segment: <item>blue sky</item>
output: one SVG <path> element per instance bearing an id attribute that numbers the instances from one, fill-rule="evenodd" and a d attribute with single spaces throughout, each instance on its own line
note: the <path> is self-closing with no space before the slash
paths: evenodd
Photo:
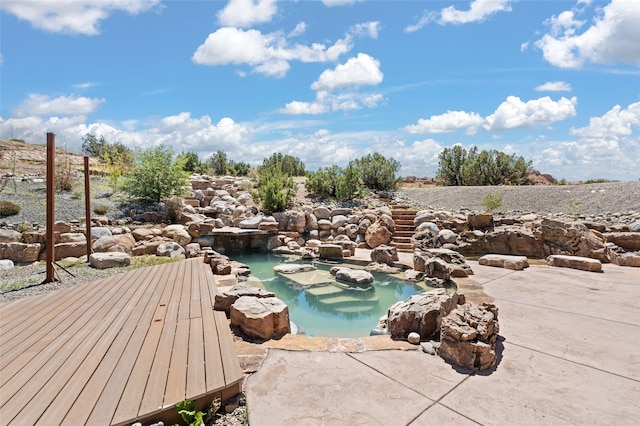
<path id="1" fill-rule="evenodd" d="M 44 144 L 46 132 L 55 132 L 57 145 L 79 153 L 83 135 L 90 133 L 131 146 L 148 147 L 164 142 L 178 151 L 196 151 L 203 160 L 220 149 L 231 159 L 256 165 L 276 151 L 298 157 L 312 170 L 333 164 L 342 165 L 374 151 L 401 162 L 400 175 L 435 176 L 441 150 L 459 144 L 466 148 L 496 149 L 526 157 L 538 171 L 569 180 L 604 178 L 627 181 L 640 179 L 640 0 L 581 0 L 367 1 L 345 0 L 303 1 L 249 0 L 212 1 L 108 0 L 3 0 L 0 6 L 0 136 Z"/>

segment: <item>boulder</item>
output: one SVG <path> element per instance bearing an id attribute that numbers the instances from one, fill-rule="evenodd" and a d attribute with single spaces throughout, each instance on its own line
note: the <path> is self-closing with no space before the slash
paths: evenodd
<path id="1" fill-rule="evenodd" d="M 275 297 L 275 293 L 264 290 L 259 288 L 251 287 L 243 283 L 244 284 L 238 284 L 221 294 L 216 294 L 215 296 L 214 309 L 224 311 L 229 315 L 231 305 L 238 299 L 243 296 L 259 298 Z"/>
<path id="2" fill-rule="evenodd" d="M 240 328 L 248 337 L 266 340 L 280 338 L 290 332 L 290 323 L 288 309 L 287 305 L 279 299 L 275 297 L 259 298 L 243 296 L 237 299 L 230 307 L 230 313 L 231 325 Z"/>
<path id="3" fill-rule="evenodd" d="M 22 240 L 22 234 L 19 232 L 14 230 L 6 229 L 0 229 L 0 243 L 4 243 L 21 242 Z"/>
<path id="4" fill-rule="evenodd" d="M 186 258 L 185 249 L 180 245 L 176 242 L 170 241 L 172 242 L 164 242 L 158 245 L 156 252 L 156 256 L 184 259 Z"/>
<path id="5" fill-rule="evenodd" d="M 630 251 L 628 252 L 617 246 L 613 245 L 607 248 L 607 256 L 611 263 L 621 266 L 640 267 L 640 251 Z"/>
<path id="6" fill-rule="evenodd" d="M 333 215 L 331 219 L 332 227 L 333 229 L 337 229 L 340 227 L 345 226 L 348 222 L 348 220 L 346 216 L 342 215 Z"/>
<path id="7" fill-rule="evenodd" d="M 457 241 L 457 234 L 454 232 L 448 229 L 443 229 L 438 232 L 437 237 L 441 244 L 455 244 Z"/>
<path id="8" fill-rule="evenodd" d="M 153 239 L 145 240 L 137 242 L 135 246 L 131 250 L 131 254 L 134 256 L 153 254 L 156 254 L 159 245 L 166 242 L 162 237 L 154 237 Z"/>
<path id="9" fill-rule="evenodd" d="M 466 217 L 469 224 L 469 227 L 473 229 L 480 228 L 482 229 L 491 227 L 493 223 L 493 215 L 489 213 L 479 213 L 475 214 L 470 214 Z"/>
<path id="10" fill-rule="evenodd" d="M 414 219 L 414 226 L 418 227 L 420 225 L 423 223 L 428 222 L 432 222 L 436 219 L 433 213 L 429 211 L 418 211 Z"/>
<path id="11" fill-rule="evenodd" d="M 248 218 L 240 221 L 238 225 L 240 229 L 258 229 L 259 226 L 262 221 L 262 218 L 258 216 L 254 217 Z"/>
<path id="12" fill-rule="evenodd" d="M 437 352 L 442 358 L 451 363 L 469 369 L 483 371 L 496 366 L 497 356 L 495 349 L 499 330 L 498 315 L 498 310 L 494 305 L 485 303 L 481 306 L 468 304 L 460 306 L 453 310 L 442 320 L 440 334 L 440 346 Z"/>
<path id="13" fill-rule="evenodd" d="M 331 275 L 335 276 L 336 280 L 342 282 L 350 284 L 354 284 L 358 286 L 368 285 L 373 283 L 374 279 L 373 275 L 369 272 L 364 270 L 353 269 L 346 267 L 332 267 L 330 270 Z"/>
<path id="14" fill-rule="evenodd" d="M 187 244 L 191 242 L 192 237 L 187 230 L 184 225 L 176 224 L 172 224 L 174 225 L 169 225 L 162 230 L 162 236 L 171 239 L 181 246 L 185 246 Z"/>
<path id="15" fill-rule="evenodd" d="M 318 253 L 320 259 L 343 259 L 343 249 L 341 245 L 335 244 L 323 244 L 318 247 Z"/>
<path id="16" fill-rule="evenodd" d="M 415 252 L 413 256 L 413 262 L 414 270 L 425 273 L 426 276 L 432 278 L 438 278 L 446 280 L 449 280 L 451 276 L 447 262 L 439 257 L 432 256 L 425 252 Z"/>
<path id="17" fill-rule="evenodd" d="M 18 264 L 25 263 L 32 263 L 38 260 L 42 245 L 38 243 L 29 244 L 16 242 L 9 243 L 0 243 L 0 259 L 8 259 Z"/>
<path id="18" fill-rule="evenodd" d="M 499 267 L 507 269 L 516 270 L 522 270 L 525 268 L 529 267 L 528 260 L 525 256 L 515 256 L 495 254 L 488 254 L 479 258 L 478 263 L 481 265 Z"/>
<path id="19" fill-rule="evenodd" d="M 150 228 L 137 228 L 132 231 L 132 235 L 136 241 L 138 241 L 150 239 L 154 237 L 155 235 L 160 233 L 160 231 L 158 230 L 154 230 Z M 158 232 L 153 232 L 156 231 Z"/>
<path id="20" fill-rule="evenodd" d="M 365 266 L 365 270 L 371 272 L 375 272 L 389 274 L 393 274 L 400 273 L 402 269 L 395 267 L 388 265 L 390 264 L 373 262 Z"/>
<path id="21" fill-rule="evenodd" d="M 603 236 L 606 242 L 610 242 L 614 244 L 627 250 L 636 251 L 640 251 L 640 232 L 613 232 L 609 233 L 604 233 Z"/>
<path id="22" fill-rule="evenodd" d="M 12 260 L 8 259 L 0 259 L 0 270 L 9 270 L 14 268 L 14 263 Z"/>
<path id="23" fill-rule="evenodd" d="M 551 266 L 563 267 L 593 272 L 602 272 L 602 265 L 600 261 L 595 259 L 577 256 L 559 255 L 551 255 L 547 257 L 547 264 Z"/>
<path id="24" fill-rule="evenodd" d="M 317 223 L 318 227 L 318 229 L 323 230 L 331 230 L 332 228 L 332 223 L 330 220 L 326 219 L 319 219 Z"/>
<path id="25" fill-rule="evenodd" d="M 62 221 L 56 221 L 54 224 L 54 232 L 63 233 L 67 233 L 71 232 L 71 226 L 69 223 Z"/>
<path id="26" fill-rule="evenodd" d="M 91 236 L 92 240 L 96 240 L 104 236 L 111 236 L 112 232 L 108 229 L 110 228 L 102 227 L 91 227 Z"/>
<path id="27" fill-rule="evenodd" d="M 382 225 L 380 221 L 376 221 L 367 228 L 365 235 L 365 241 L 371 248 L 375 248 L 381 245 L 386 244 L 390 241 L 392 236 L 392 232 L 386 227 Z"/>
<path id="28" fill-rule="evenodd" d="M 392 264 L 399 260 L 399 259 L 396 247 L 389 246 L 385 245 L 381 245 L 373 249 L 370 254 L 372 262 L 384 264 Z"/>
<path id="29" fill-rule="evenodd" d="M 102 252 L 100 253 L 93 253 L 89 258 L 89 263 L 94 267 L 98 269 L 104 269 L 116 267 L 122 267 L 130 265 L 131 260 L 129 254 L 122 252 Z"/>
<path id="30" fill-rule="evenodd" d="M 472 238 L 465 243 L 460 245 L 460 252 L 464 254 L 483 254 L 490 253 L 495 254 L 518 255 L 525 256 L 531 258 L 540 258 L 544 257 L 545 250 L 540 239 L 534 233 L 532 229 L 526 227 L 511 225 L 497 227 L 489 232 L 481 234 L 472 234 Z"/>
<path id="31" fill-rule="evenodd" d="M 94 252 L 122 252 L 130 254 L 132 249 L 135 244 L 135 238 L 130 234 L 126 234 L 122 235 L 114 235 L 101 237 L 94 241 L 92 247 Z"/>
<path id="32" fill-rule="evenodd" d="M 458 298 L 457 293 L 450 293 L 443 289 L 438 289 L 411 296 L 407 300 L 397 302 L 389 308 L 388 315 L 388 330 L 392 338 L 401 339 L 406 339 L 411 332 L 415 332 L 419 334 L 421 340 L 426 340 L 438 336 L 440 331 L 440 324 L 443 318 L 450 313 L 450 311 L 456 307 Z"/>
<path id="33" fill-rule="evenodd" d="M 85 234 L 81 233 L 65 233 L 61 234 L 58 240 L 59 243 L 73 243 L 82 242 L 86 243 L 86 238 Z"/>
<path id="34" fill-rule="evenodd" d="M 305 272 L 309 272 L 317 270 L 315 266 L 308 264 L 300 264 L 286 263 L 284 264 L 280 264 L 273 267 L 273 270 L 278 273 L 285 274 L 292 274 Z"/>
<path id="35" fill-rule="evenodd" d="M 68 257 L 80 257 L 87 254 L 87 247 L 86 240 L 79 242 L 68 242 L 55 244 L 54 252 L 56 261 Z M 80 234 L 84 238 L 84 234 Z"/>
<path id="36" fill-rule="evenodd" d="M 326 220 L 330 218 L 331 216 L 331 212 L 327 207 L 319 206 L 321 207 L 316 207 L 313 211 L 314 216 L 319 220 L 323 219 Z"/>

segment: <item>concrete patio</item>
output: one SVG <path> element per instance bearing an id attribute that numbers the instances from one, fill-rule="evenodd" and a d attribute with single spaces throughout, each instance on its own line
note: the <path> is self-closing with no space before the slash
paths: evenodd
<path id="1" fill-rule="evenodd" d="M 500 310 L 499 364 L 495 370 L 479 373 L 461 370 L 418 349 L 398 350 L 362 350 L 363 345 L 335 345 L 324 351 L 269 348 L 262 367 L 245 382 L 251 425 L 337 425 L 518 424 L 631 425 L 640 422 L 640 269 L 603 265 L 604 273 L 596 273 L 536 264 L 520 272 L 484 266 L 469 261 L 475 273 L 470 279 L 482 286 Z"/>

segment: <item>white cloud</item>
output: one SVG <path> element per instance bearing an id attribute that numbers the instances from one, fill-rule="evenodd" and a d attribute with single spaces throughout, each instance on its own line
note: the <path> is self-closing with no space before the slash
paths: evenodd
<path id="1" fill-rule="evenodd" d="M 91 98 L 79 96 L 61 96 L 53 99 L 46 95 L 32 94 L 24 102 L 17 107 L 15 114 L 19 117 L 25 117 L 31 115 L 83 115 L 91 113 L 95 111 L 99 105 L 105 102 L 105 98 Z"/>
<path id="2" fill-rule="evenodd" d="M 203 44 L 199 46 L 193 55 L 192 60 L 196 63 L 205 65 L 216 66 L 234 64 L 246 64 L 252 67 L 254 72 L 274 77 L 283 77 L 289 70 L 291 61 L 312 62 L 322 62 L 335 61 L 343 54 L 352 49 L 354 37 L 377 37 L 379 22 L 368 22 L 353 26 L 342 39 L 337 40 L 334 44 L 329 46 L 319 43 L 314 43 L 310 45 L 296 44 L 290 44 L 285 34 L 281 32 L 275 32 L 266 34 L 254 29 L 246 30 L 230 27 L 221 28 L 210 34 Z"/>
<path id="3" fill-rule="evenodd" d="M 73 84 L 72 87 L 79 90 L 86 89 L 97 86 L 98 84 L 99 83 L 89 82 L 83 82 L 85 83 L 81 83 Z"/>
<path id="4" fill-rule="evenodd" d="M 466 128 L 468 134 L 474 134 L 479 126 L 484 123 L 484 119 L 477 113 L 470 113 L 463 111 L 447 111 L 445 114 L 431 116 L 429 119 L 419 119 L 417 124 L 407 126 L 403 129 L 408 133 L 413 134 L 421 133 L 419 134 L 429 133 L 433 134 L 451 132 L 459 129 Z"/>
<path id="5" fill-rule="evenodd" d="M 307 27 L 305 22 L 301 22 L 296 25 L 296 26 L 293 31 L 291 31 L 288 35 L 289 38 L 293 38 L 301 35 L 305 33 Z"/>
<path id="6" fill-rule="evenodd" d="M 512 10 L 510 4 L 514 0 L 473 0 L 470 5 L 469 10 L 464 11 L 457 9 L 453 6 L 446 7 L 439 12 L 430 11 L 426 11 L 418 23 L 406 27 L 404 32 L 415 32 L 431 22 L 436 22 L 442 25 L 451 24 L 465 24 L 475 22 L 483 22 L 488 19 L 497 12 L 507 12 Z"/>
<path id="7" fill-rule="evenodd" d="M 547 82 L 543 84 L 536 87 L 535 90 L 538 91 L 571 91 L 572 89 L 570 84 L 562 81 L 555 81 L 551 82 Z"/>
<path id="8" fill-rule="evenodd" d="M 235 27 L 250 27 L 256 24 L 269 22 L 277 11 L 276 0 L 230 0 L 226 7 L 219 12 L 217 16 L 220 24 L 224 26 Z"/>
<path id="9" fill-rule="evenodd" d="M 534 128 L 541 124 L 546 124 L 563 120 L 576 115 L 576 110 L 577 98 L 573 97 L 570 99 L 563 97 L 558 101 L 554 101 L 548 97 L 544 97 L 524 102 L 519 97 L 513 96 L 509 96 L 496 110 L 495 112 L 486 118 L 484 128 L 487 130 L 502 130 L 528 128 Z"/>
<path id="10" fill-rule="evenodd" d="M 622 62 L 640 65 L 640 2 L 632 0 L 613 0 L 607 5 L 601 9 L 589 27 L 583 31 L 579 32 L 586 22 L 575 18 L 584 12 L 583 6 L 589 6 L 589 2 L 579 2 L 576 8 L 561 13 L 548 19 L 546 23 L 550 28 L 549 32 L 536 42 L 536 46 L 542 50 L 544 57 L 550 64 L 563 68 L 581 68 L 586 61 L 601 64 L 610 64 Z"/>
<path id="11" fill-rule="evenodd" d="M 623 109 L 620 105 L 616 105 L 602 116 L 590 118 L 589 126 L 578 128 L 571 128 L 570 134 L 581 136 L 582 138 L 597 139 L 616 139 L 632 135 L 632 126 L 640 127 L 640 101 L 629 105 L 628 107 Z"/>
<path id="12" fill-rule="evenodd" d="M 364 53 L 360 53 L 355 57 L 350 58 L 346 63 L 337 65 L 334 70 L 325 70 L 311 86 L 313 90 L 333 90 L 349 86 L 376 85 L 382 82 L 383 78 L 383 74 L 380 70 L 380 62 L 374 58 Z"/>
<path id="13" fill-rule="evenodd" d="M 63 0 L 47 1 L 3 0 L 0 4 L 0 9 L 30 23 L 35 27 L 50 32 L 89 35 L 95 35 L 100 32 L 99 25 L 101 21 L 108 18 L 114 12 L 123 11 L 133 15 L 148 11 L 160 4 L 160 0 L 132 0 L 128 1 L 116 0 Z"/>
<path id="14" fill-rule="evenodd" d="M 318 91 L 314 102 L 293 101 L 286 104 L 284 108 L 277 111 L 281 113 L 291 115 L 298 115 L 307 114 L 314 115 L 321 114 L 333 111 L 346 111 L 367 108 L 375 108 L 383 101 L 384 97 L 380 94 L 375 93 L 371 94 L 364 94 L 356 92 L 348 92 L 335 94 L 327 91 Z"/>

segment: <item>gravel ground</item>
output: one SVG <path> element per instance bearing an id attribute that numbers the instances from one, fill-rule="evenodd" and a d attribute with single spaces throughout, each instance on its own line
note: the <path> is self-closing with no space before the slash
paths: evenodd
<path id="1" fill-rule="evenodd" d="M 502 205 L 499 210 L 506 213 L 511 212 L 549 214 L 563 214 L 571 216 L 613 216 L 634 215 L 629 212 L 640 213 L 640 180 L 630 182 L 617 182 L 594 184 L 551 186 L 530 186 L 470 187 L 439 187 L 402 189 L 397 192 L 403 201 L 418 207 L 454 211 L 465 209 L 476 211 L 485 211 L 481 201 L 488 194 L 503 194 Z"/>

